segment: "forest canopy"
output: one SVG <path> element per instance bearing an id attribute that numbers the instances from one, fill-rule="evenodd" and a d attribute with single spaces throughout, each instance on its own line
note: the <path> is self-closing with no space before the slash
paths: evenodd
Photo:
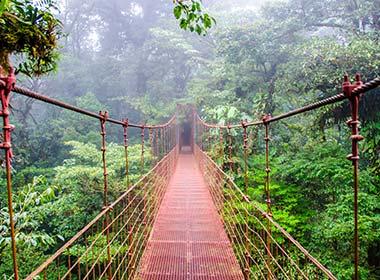
<path id="1" fill-rule="evenodd" d="M 359 72 L 364 82 L 380 76 L 380 2 L 376 0 L 283 0 L 279 1 L 239 0 L 178 1 L 156 0 L 68 0 L 62 1 L 0 0 L 0 62 L 6 73 L 10 65 L 17 67 L 17 84 L 92 111 L 108 110 L 115 119 L 128 118 L 136 123 L 160 123 L 168 119 L 175 111 L 177 104 L 193 104 L 205 120 L 218 124 L 239 123 L 243 118 L 249 121 L 261 119 L 264 114 L 279 114 L 339 93 L 345 72 L 352 77 Z M 95 216 L 101 208 L 101 179 L 99 122 L 13 94 L 11 122 L 16 128 L 13 133 L 14 157 L 12 164 L 14 181 L 14 196 L 18 250 L 25 259 L 19 273 L 24 276 L 34 269 Z M 339 279 L 351 279 L 353 271 L 352 248 L 351 243 L 353 236 L 351 163 L 344 158 L 350 151 L 349 129 L 345 123 L 350 115 L 349 103 L 343 103 L 326 107 L 277 124 L 270 129 L 274 139 L 271 144 L 273 217 Z M 361 98 L 360 116 L 361 122 L 360 132 L 366 138 L 361 144 L 359 209 L 360 231 L 360 279 L 380 279 L 380 263 L 380 95 L 378 89 Z M 264 170 L 263 145 L 251 140 L 249 154 L 249 185 L 248 196 L 260 204 L 264 204 L 263 174 L 256 170 Z M 111 127 L 107 134 L 112 158 L 109 171 L 112 176 L 110 184 L 111 197 L 116 198 L 123 190 L 123 154 L 119 131 Z M 12 276 L 6 193 L 6 188 L 0 188 L 0 275 Z M 130 166 L 139 166 L 139 134 L 131 133 Z M 243 190 L 242 160 L 238 155 L 234 160 L 236 182 Z M 141 170 L 137 167 L 131 170 L 132 181 L 142 176 Z M 145 166 L 147 171 L 154 158 L 147 152 Z M 257 140 L 261 132 L 250 131 L 250 137 Z M 1 186 L 5 185 L 5 176 L 2 168 Z M 239 149 L 242 143 L 236 142 L 234 148 Z"/>

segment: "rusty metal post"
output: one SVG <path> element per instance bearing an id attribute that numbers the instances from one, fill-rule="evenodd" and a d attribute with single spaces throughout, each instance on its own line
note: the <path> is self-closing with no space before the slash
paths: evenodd
<path id="1" fill-rule="evenodd" d="M 172 134 L 171 138 L 172 137 L 170 150 L 172 150 L 174 148 L 175 144 L 175 138 L 176 140 L 175 135 L 175 120 L 172 125 Z"/>
<path id="2" fill-rule="evenodd" d="M 219 134 L 220 150 L 221 167 L 223 170 L 224 160 L 224 140 L 223 129 L 221 128 L 219 128 Z"/>
<path id="3" fill-rule="evenodd" d="M 271 169 L 270 169 L 269 146 L 270 139 L 269 134 L 269 123 L 271 116 L 270 114 L 264 116 L 262 120 L 265 128 L 265 162 L 266 160 L 265 169 L 266 174 L 265 183 L 265 189 L 267 209 L 267 212 L 270 217 L 272 217 L 271 205 L 270 190 L 270 175 Z M 269 220 L 267 222 L 267 229 L 268 233 L 266 235 L 266 243 L 267 257 L 267 261 L 266 259 L 268 270 L 267 279 L 271 279 L 271 264 L 270 266 L 271 260 L 271 224 Z"/>
<path id="4" fill-rule="evenodd" d="M 232 142 L 231 127 L 229 123 L 227 130 L 228 132 L 228 155 L 229 161 L 228 159 L 229 163 L 229 171 L 231 172 L 233 171 L 233 167 L 232 152 Z"/>
<path id="5" fill-rule="evenodd" d="M 173 127 L 172 123 L 169 127 L 169 152 L 170 152 L 173 146 L 174 141 L 172 140 L 174 140 L 173 135 Z"/>
<path id="6" fill-rule="evenodd" d="M 196 109 L 192 108 L 191 115 L 192 137 L 192 152 L 195 153 L 195 146 L 197 143 L 197 125 L 196 119 L 195 110 Z M 179 126 L 178 127 L 179 129 Z M 179 135 L 179 132 L 178 133 Z"/>
<path id="7" fill-rule="evenodd" d="M 219 128 L 219 133 L 220 151 L 220 167 L 223 171 L 224 169 L 224 146 L 225 148 L 224 142 L 224 138 L 223 129 L 221 128 Z M 224 185 L 223 182 L 220 186 L 218 195 L 220 199 L 218 211 L 222 211 L 223 209 L 224 188 Z"/>
<path id="8" fill-rule="evenodd" d="M 202 143 L 201 138 L 202 140 L 201 135 L 202 135 L 201 126 L 198 119 L 197 120 L 197 143 L 200 149 L 203 151 Z"/>
<path id="9" fill-rule="evenodd" d="M 163 140 L 162 138 L 163 144 L 162 142 L 163 146 L 163 156 L 167 155 L 166 154 L 167 148 L 167 143 L 166 139 L 167 139 L 166 127 L 163 127 Z"/>
<path id="10" fill-rule="evenodd" d="M 166 125 L 164 128 L 164 155 L 166 155 L 168 150 L 168 133 Z"/>
<path id="11" fill-rule="evenodd" d="M 166 126 L 166 133 L 165 138 L 166 136 L 165 140 L 166 146 L 166 155 L 169 152 L 170 148 L 170 127 L 168 126 Z"/>
<path id="12" fill-rule="evenodd" d="M 199 121 L 197 120 L 195 120 L 196 131 L 194 132 L 196 133 L 195 137 L 196 145 L 201 148 L 200 143 L 200 130 Z"/>
<path id="13" fill-rule="evenodd" d="M 160 128 L 160 159 L 163 157 L 164 153 L 164 149 L 163 134 L 163 128 Z"/>
<path id="14" fill-rule="evenodd" d="M 11 133 L 15 127 L 10 124 L 9 116 L 10 114 L 9 105 L 10 97 L 10 93 L 16 82 L 13 68 L 11 68 L 8 77 L 0 77 L 0 88 L 1 108 L 0 115 L 3 119 L 3 141 L 0 145 L 0 149 L 3 149 L 5 152 L 5 163 L 6 173 L 7 187 L 8 207 L 10 227 L 12 256 L 14 277 L 15 280 L 19 279 L 16 242 L 14 217 L 12 201 L 12 192 L 11 161 L 13 156 L 11 144 Z"/>
<path id="15" fill-rule="evenodd" d="M 166 126 L 165 129 L 165 138 L 166 150 L 165 154 L 168 154 L 170 142 L 170 131 L 168 126 Z"/>
<path id="16" fill-rule="evenodd" d="M 200 137 L 199 139 L 201 147 L 201 151 L 205 151 L 205 147 L 204 134 L 204 128 L 202 123 L 200 121 L 199 123 L 200 133 Z"/>
<path id="17" fill-rule="evenodd" d="M 247 123 L 246 119 L 244 122 L 242 119 L 241 124 L 243 128 L 243 148 L 244 156 L 243 154 L 244 162 L 244 193 L 247 194 L 248 186 L 248 140 L 247 127 Z"/>
<path id="18" fill-rule="evenodd" d="M 128 149 L 129 144 L 128 133 L 128 127 L 129 121 L 130 120 L 127 119 L 123 120 L 124 125 L 123 126 L 124 134 L 123 132 L 124 140 L 125 159 L 125 167 L 126 171 L 125 176 L 126 174 L 127 189 L 129 188 L 130 184 L 129 168 Z"/>
<path id="19" fill-rule="evenodd" d="M 196 121 L 196 127 L 197 125 L 196 131 L 197 129 L 196 134 L 196 142 L 200 149 L 202 150 L 202 148 L 200 138 L 201 134 L 201 130 L 198 118 Z"/>
<path id="20" fill-rule="evenodd" d="M 126 178 L 127 190 L 128 190 L 130 186 L 129 165 L 128 148 L 129 144 L 128 131 L 129 119 L 125 119 L 121 121 L 124 123 L 123 128 L 124 145 L 125 157 L 125 167 L 126 171 L 125 174 Z M 132 242 L 132 226 L 133 222 L 131 221 L 129 227 L 128 225 L 126 226 L 127 230 L 127 235 L 126 237 L 128 241 L 127 240 L 128 252 L 128 256 L 127 260 L 129 260 L 131 260 L 132 254 L 131 246 Z M 129 204 L 131 200 L 131 196 L 129 192 L 127 196 L 127 201 L 126 205 L 130 205 Z M 125 266 L 128 270 L 127 274 L 129 277 L 130 273 L 130 269 L 128 266 L 128 261 L 127 262 Z M 128 210 L 126 212 L 128 216 L 130 214 Z"/>
<path id="21" fill-rule="evenodd" d="M 140 165 L 141 171 L 141 178 L 144 174 L 145 160 L 144 156 L 145 152 L 145 127 L 146 126 L 142 125 L 141 132 L 140 137 L 141 135 L 141 162 L 140 160 L 141 167 Z M 143 199 L 143 225 L 145 226 L 147 223 L 146 218 L 147 220 L 147 213 L 146 209 L 147 205 L 145 195 L 147 191 L 146 188 L 146 184 L 144 184 L 143 191 L 143 195 L 142 193 Z"/>
<path id="22" fill-rule="evenodd" d="M 210 153 L 212 149 L 211 147 L 213 146 L 211 145 L 212 141 L 211 128 L 208 127 L 207 130 L 207 146 L 206 151 L 208 151 Z"/>
<path id="23" fill-rule="evenodd" d="M 168 154 L 171 150 L 172 146 L 172 127 L 171 123 L 168 127 Z"/>
<path id="24" fill-rule="evenodd" d="M 105 111 L 104 112 L 100 111 L 99 114 L 100 118 L 101 134 L 102 141 L 101 142 L 102 162 L 103 168 L 103 180 L 104 186 L 103 203 L 103 207 L 104 209 L 108 208 L 108 175 L 106 161 L 106 127 L 105 125 L 108 117 L 108 113 L 109 112 Z M 108 228 L 109 222 L 109 212 L 106 213 L 104 227 L 106 228 L 107 250 L 107 263 L 108 279 L 110 280 L 112 279 L 111 262 L 110 241 L 109 226 Z"/>
<path id="25" fill-rule="evenodd" d="M 247 120 L 243 121 L 242 119 L 241 123 L 243 130 L 243 148 L 244 170 L 244 194 L 247 195 L 248 187 L 248 149 Z M 249 280 L 250 278 L 250 250 L 249 229 L 249 216 L 247 213 L 246 217 L 245 230 L 246 246 L 245 250 L 246 258 L 246 268 L 244 269 L 244 273 L 245 279 Z"/>
<path id="26" fill-rule="evenodd" d="M 199 139 L 200 143 L 202 152 L 203 151 L 205 151 L 205 147 L 204 134 L 204 128 L 203 124 L 199 121 L 200 137 Z"/>
<path id="27" fill-rule="evenodd" d="M 151 153 L 151 159 L 152 157 L 151 164 L 152 162 L 151 166 L 153 169 L 154 163 L 153 159 L 154 155 L 154 150 L 153 137 L 153 133 L 152 128 L 149 128 L 149 141 Z"/>
<path id="28" fill-rule="evenodd" d="M 173 133 L 172 135 L 173 129 L 171 128 L 173 128 L 171 124 L 168 129 L 169 129 L 169 141 L 168 141 L 169 143 L 168 152 L 170 152 L 172 148 L 172 147 L 173 140 L 172 142 L 173 138 L 172 137 Z"/>
<path id="29" fill-rule="evenodd" d="M 349 100 L 351 104 L 351 119 L 347 121 L 347 125 L 351 127 L 351 135 L 352 149 L 351 154 L 347 155 L 347 159 L 351 160 L 353 165 L 353 174 L 354 202 L 354 279 L 357 280 L 359 279 L 359 245 L 358 222 L 358 200 L 359 178 L 359 142 L 365 138 L 359 134 L 359 105 L 360 95 L 352 94 L 352 91 L 356 88 L 362 85 L 360 74 L 356 74 L 356 83 L 351 84 L 347 75 L 344 76 L 344 81 L 342 86 L 343 92 Z"/>
<path id="30" fill-rule="evenodd" d="M 154 132 L 154 153 L 155 163 L 159 162 L 158 161 L 158 129 L 155 129 Z"/>

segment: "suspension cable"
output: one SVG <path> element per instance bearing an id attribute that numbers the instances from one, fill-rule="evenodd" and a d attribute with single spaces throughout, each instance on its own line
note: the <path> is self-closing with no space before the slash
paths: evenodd
<path id="1" fill-rule="evenodd" d="M 272 116 L 268 123 L 274 122 L 303 113 L 313 110 L 348 99 L 350 98 L 343 92 L 310 104 L 282 114 L 276 116 Z M 358 85 L 352 89 L 352 96 L 359 96 L 372 90 L 380 86 L 380 76 L 368 82 Z M 201 123 L 207 127 L 219 128 L 223 128 L 227 129 L 228 127 L 233 128 L 237 128 L 241 127 L 241 124 L 227 125 L 210 124 L 205 122 L 197 114 L 197 117 Z M 263 124 L 263 120 L 259 120 L 255 121 L 249 122 L 248 121 L 247 126 L 254 126 Z"/>
<path id="2" fill-rule="evenodd" d="M 101 117 L 97 113 L 89 111 L 73 105 L 64 102 L 41 94 L 19 86 L 14 86 L 12 89 L 13 92 L 32 98 L 37 100 L 57 106 L 65 109 L 69 110 L 101 120 Z M 144 125 L 145 128 L 157 128 L 166 126 L 169 123 L 176 117 L 174 115 L 167 123 L 158 125 Z M 125 124 L 121 121 L 108 117 L 107 122 L 123 126 Z M 129 122 L 129 127 L 142 128 L 142 125 L 134 124 Z"/>

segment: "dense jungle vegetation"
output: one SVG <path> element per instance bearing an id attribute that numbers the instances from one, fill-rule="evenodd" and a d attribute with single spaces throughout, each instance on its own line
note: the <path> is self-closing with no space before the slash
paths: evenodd
<path id="1" fill-rule="evenodd" d="M 2 1 L 0 7 L 0 61 L 4 74 L 11 63 L 17 68 L 18 84 L 93 111 L 108 110 L 113 118 L 119 119 L 127 117 L 137 123 L 159 123 L 171 116 L 178 104 L 194 103 L 207 121 L 223 124 L 259 119 L 266 113 L 275 115 L 340 92 L 343 74 L 362 73 L 364 82 L 380 75 L 380 2 L 376 0 L 286 0 L 279 1 L 205 0 L 202 7 L 196 0 L 186 4 L 160 0 L 122 0 Z M 18 249 L 24 265 L 20 269 L 22 277 L 35 268 L 98 213 L 102 205 L 102 172 L 100 148 L 99 122 L 15 94 L 11 101 L 12 109 L 11 122 L 16 128 L 13 133 L 14 156 L 13 163 L 13 193 Z M 274 218 L 322 263 L 340 279 L 351 279 L 353 271 L 353 200 L 351 163 L 345 159 L 350 150 L 349 129 L 345 123 L 349 116 L 349 105 L 345 103 L 327 107 L 271 126 L 272 193 Z M 360 279 L 380 279 L 380 93 L 373 91 L 361 99 L 361 134 L 366 138 L 361 143 L 360 213 Z M 263 134 L 260 130 L 250 129 L 249 196 L 264 206 L 263 182 L 264 178 Z M 110 187 L 113 199 L 125 189 L 122 132 L 119 128 L 110 126 L 108 131 Z M 11 279 L 12 267 L 4 170 L 0 170 L 0 277 Z M 138 132 L 131 135 L 130 164 L 134 180 L 140 176 Z M 236 180 L 242 187 L 241 160 L 238 153 L 234 158 Z M 236 133 L 234 148 L 238 151 L 242 145 Z M 147 154 L 146 169 L 150 166 L 151 155 Z"/>

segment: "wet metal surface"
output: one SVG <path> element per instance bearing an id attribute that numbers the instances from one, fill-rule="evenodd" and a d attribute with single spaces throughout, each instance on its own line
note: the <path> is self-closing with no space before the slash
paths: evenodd
<path id="1" fill-rule="evenodd" d="M 192 154 L 188 152 L 180 155 L 177 166 L 160 209 L 151 235 L 141 263 L 138 279 L 150 280 L 199 279 L 206 280 L 210 279 L 242 280 L 243 276 L 229 241 L 205 183 Z"/>

